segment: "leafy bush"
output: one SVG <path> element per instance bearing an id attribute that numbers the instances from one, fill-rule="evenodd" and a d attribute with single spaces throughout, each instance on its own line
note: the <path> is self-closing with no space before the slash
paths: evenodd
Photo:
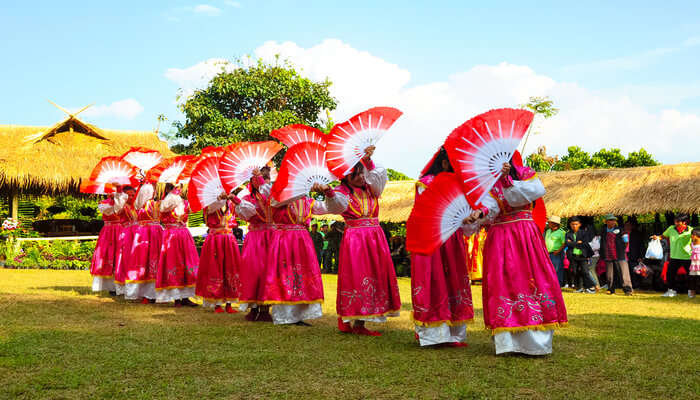
<path id="1" fill-rule="evenodd" d="M 74 270 L 78 269 L 85 270 L 90 268 L 91 259 L 96 245 L 96 241 L 57 240 L 55 241 L 22 241 L 19 251 L 12 259 L 8 258 L 7 265 L 13 266 L 17 268 L 28 269 L 32 268 L 47 269 L 70 269 Z"/>

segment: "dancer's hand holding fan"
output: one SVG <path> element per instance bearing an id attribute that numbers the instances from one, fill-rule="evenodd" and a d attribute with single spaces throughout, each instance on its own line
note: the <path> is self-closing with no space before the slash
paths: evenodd
<path id="1" fill-rule="evenodd" d="M 276 139 L 289 148 L 293 147 L 294 145 L 306 142 L 313 142 L 318 144 L 325 148 L 326 146 L 326 135 L 318 129 L 301 124 L 292 124 L 294 125 L 289 125 L 271 132 L 269 135 Z"/>
<path id="2" fill-rule="evenodd" d="M 220 195 L 225 194 L 218 171 L 219 159 L 215 157 L 208 157 L 202 161 L 195 167 L 188 185 L 188 200 L 190 204 L 190 209 L 194 212 L 198 211 L 205 207 L 210 205 L 219 200 Z"/>
<path id="3" fill-rule="evenodd" d="M 277 201 L 282 202 L 307 195 L 313 188 L 317 189 L 321 185 L 326 185 L 337 179 L 328 169 L 326 163 L 326 155 L 324 147 L 318 143 L 312 142 L 304 142 L 293 146 L 288 150 L 282 162 L 278 177 L 271 189 L 271 194 Z"/>
<path id="4" fill-rule="evenodd" d="M 502 165 L 509 162 L 532 121 L 534 113 L 520 109 L 496 109 L 477 116 L 469 120 L 454 130 L 448 137 L 445 143 L 445 147 L 460 179 L 464 191 L 470 204 L 475 205 L 481 202 L 501 176 Z"/>
<path id="5" fill-rule="evenodd" d="M 327 162 L 329 170 L 336 176 L 341 177 L 346 176 L 361 159 L 365 157 L 365 150 L 371 146 L 375 146 L 384 134 L 403 113 L 397 109 L 388 107 L 375 107 L 361 113 L 344 122 L 334 126 L 326 140 Z"/>
<path id="6" fill-rule="evenodd" d="M 255 142 L 245 143 L 231 150 L 227 150 L 221 158 L 219 166 L 219 171 L 224 189 L 228 193 L 252 177 L 252 171 L 263 167 L 283 148 L 280 144 L 273 141 L 267 141 L 263 142 Z"/>
<path id="7" fill-rule="evenodd" d="M 473 210 L 462 191 L 460 182 L 456 174 L 444 172 L 437 175 L 430 185 L 416 200 L 411 213 L 407 222 L 407 227 L 406 247 L 408 251 L 429 256 L 444 243 L 466 222 L 473 222 Z"/>

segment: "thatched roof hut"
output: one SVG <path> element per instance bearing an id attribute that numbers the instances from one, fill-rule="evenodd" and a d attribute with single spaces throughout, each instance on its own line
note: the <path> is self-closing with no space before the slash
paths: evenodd
<path id="1" fill-rule="evenodd" d="M 0 125 L 0 194 L 79 194 L 80 179 L 89 176 L 92 169 L 102 157 L 113 155 L 121 155 L 133 146 L 141 146 L 158 150 L 166 157 L 173 156 L 166 142 L 160 140 L 153 131 L 131 131 L 103 130 L 71 116 L 51 127 L 39 127 L 8 125 Z"/>
<path id="2" fill-rule="evenodd" d="M 618 215 L 632 215 L 672 211 L 695 213 L 700 213 L 700 163 L 685 163 L 681 164 L 621 169 L 590 169 L 544 173 L 538 174 L 547 190 L 544 200 L 549 214 L 565 217 L 577 215 L 587 215 L 592 216 L 610 213 Z M 415 181 L 389 182 L 380 201 L 380 221 L 385 222 L 402 222 L 407 220 L 413 206 Z"/>

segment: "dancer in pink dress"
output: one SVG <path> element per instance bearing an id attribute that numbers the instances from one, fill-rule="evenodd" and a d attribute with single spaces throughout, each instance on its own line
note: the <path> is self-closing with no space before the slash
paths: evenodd
<path id="1" fill-rule="evenodd" d="M 195 292 L 197 296 L 203 298 L 203 306 L 213 306 L 216 313 L 224 313 L 223 304 L 227 313 L 237 313 L 230 304 L 238 301 L 240 294 L 240 278 L 241 258 L 236 238 L 232 235 L 232 227 L 236 226 L 233 202 L 228 200 L 226 195 L 222 194 L 218 201 L 204 207 L 203 212 L 206 224 L 209 229 L 204 243 L 201 252 Z"/>
<path id="2" fill-rule="evenodd" d="M 265 171 L 255 170 L 248 186 L 249 194 L 240 199 L 234 196 L 233 200 L 236 204 L 235 213 L 248 222 L 248 232 L 244 239 L 242 254 L 242 264 L 240 274 L 241 282 L 240 311 L 250 310 L 246 316 L 247 321 L 273 322 L 269 310 L 269 305 L 265 305 L 264 290 L 264 280 L 267 275 L 268 266 L 268 248 L 274 232 L 273 210 L 270 204 L 270 183 L 266 182 Z M 264 168 L 268 173 L 270 168 Z"/>
<path id="3" fill-rule="evenodd" d="M 411 278 L 413 311 L 412 316 L 417 337 L 421 346 L 444 344 L 456 347 L 466 346 L 466 323 L 473 321 L 474 314 L 466 256 L 463 230 L 459 229 L 437 250 L 431 255 L 411 254 Z M 429 186 L 439 172 L 453 172 L 446 150 L 442 146 L 431 161 L 422 171 L 420 180 L 416 184 L 416 199 Z"/>
<path id="4" fill-rule="evenodd" d="M 154 194 L 154 185 L 146 182 L 139 190 L 134 203 L 137 215 L 137 225 L 134 231 L 129 259 L 126 269 L 125 298 L 132 300 L 141 299 L 143 304 L 148 304 L 149 300 L 156 301 L 155 282 L 162 241 L 163 229 L 160 224 L 159 203 L 153 200 Z"/>
<path id="5" fill-rule="evenodd" d="M 317 202 L 308 197 L 282 203 L 271 200 L 275 228 L 268 246 L 268 267 L 263 288 L 263 304 L 270 304 L 272 320 L 276 324 L 294 324 L 310 326 L 304 320 L 314 319 L 322 317 L 323 286 L 320 269 L 313 244 L 308 229 L 312 214 L 326 214 L 327 210 L 322 202 Z"/>
<path id="6" fill-rule="evenodd" d="M 120 223 L 120 231 L 118 236 L 117 245 L 118 250 L 115 268 L 115 277 L 114 282 L 117 295 L 125 295 L 125 290 L 126 274 L 133 243 L 133 237 L 137 226 L 137 214 L 134 205 L 136 194 L 136 190 L 130 186 L 123 186 L 121 189 L 122 193 L 120 197 L 126 196 L 123 206 L 118 214 Z"/>
<path id="7" fill-rule="evenodd" d="M 470 219 L 478 221 L 469 227 L 471 232 L 477 232 L 480 225 L 488 225 L 487 236 L 484 247 L 483 305 L 485 325 L 492 333 L 497 354 L 513 352 L 535 355 L 543 355 L 552 353 L 553 329 L 567 325 L 567 314 L 555 270 L 549 258 L 542 235 L 532 217 L 533 202 L 544 195 L 545 188 L 532 169 L 513 165 L 512 161 L 503 165 L 503 176 L 496 184 L 483 202 L 485 207 L 472 213 Z"/>
<path id="8" fill-rule="evenodd" d="M 345 218 L 346 226 L 340 249 L 336 308 L 339 316 L 338 325 L 340 331 L 372 336 L 382 336 L 379 332 L 368 330 L 365 326 L 365 321 L 385 323 L 388 316 L 398 316 L 401 305 L 395 271 L 387 241 L 378 221 L 379 207 L 379 198 L 388 180 L 386 169 L 376 166 L 371 159 L 375 146 L 370 146 L 365 151 L 365 157 L 355 165 L 350 174 L 343 178 L 340 185 L 336 187 L 334 194 L 325 196 L 329 213 L 341 214 Z M 349 324 L 354 320 L 354 326 Z"/>
<path id="9" fill-rule="evenodd" d="M 195 295 L 195 287 L 199 258 L 193 239 L 187 227 L 189 208 L 188 202 L 182 199 L 179 190 L 168 184 L 165 189 L 167 194 L 160 204 L 160 219 L 164 229 L 163 239 L 160 252 L 158 268 L 156 278 L 156 301 L 160 303 L 174 301 L 175 308 L 184 305 L 193 306 L 197 305 L 188 299 Z"/>
<path id="10" fill-rule="evenodd" d="M 112 295 L 116 295 L 116 290 L 114 280 L 114 270 L 119 252 L 118 245 L 119 236 L 121 231 L 121 224 L 119 214 L 124 205 L 126 200 L 126 196 L 121 194 L 110 194 L 108 198 L 99 203 L 98 208 L 102 214 L 104 225 L 99 234 L 94 253 L 92 259 L 90 272 L 93 278 L 92 290 L 96 292 L 103 291 L 107 291 Z"/>

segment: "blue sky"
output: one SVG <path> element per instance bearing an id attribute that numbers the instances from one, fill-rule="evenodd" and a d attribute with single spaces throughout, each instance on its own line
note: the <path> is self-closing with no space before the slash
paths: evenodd
<path id="1" fill-rule="evenodd" d="M 46 99 L 73 109 L 95 102 L 99 107 L 87 119 L 105 128 L 130 129 L 153 129 L 156 115 L 163 113 L 171 119 L 179 118 L 174 100 L 180 83 L 166 77 L 168 69 L 185 69 L 211 58 L 231 59 L 246 54 L 260 54 L 265 42 L 293 42 L 298 48 L 308 50 L 328 39 L 336 39 L 341 43 L 409 73 L 411 78 L 398 84 L 404 97 L 411 89 L 447 81 L 480 65 L 494 68 L 502 63 L 530 68 L 534 75 L 556 82 L 557 90 L 551 85 L 540 86 L 545 94 L 573 98 L 576 90 L 585 90 L 587 95 L 617 104 L 631 103 L 637 111 L 664 120 L 665 111 L 679 112 L 678 123 L 693 130 L 700 112 L 700 1 L 588 1 L 573 5 L 561 5 L 568 2 L 492 2 L 446 1 L 442 2 L 370 1 L 340 2 L 306 1 L 302 7 L 287 1 L 125 1 L 117 2 L 63 1 L 5 2 L 0 8 L 0 50 L 4 60 L 0 65 L 2 94 L 0 124 L 49 125 L 63 117 Z M 664 162 L 690 161 L 691 155 L 676 155 L 672 148 L 662 156 Z M 109 111 L 110 104 L 131 99 L 129 111 L 121 114 Z M 581 131 L 553 146 L 557 150 L 580 139 Z M 479 97 L 491 87 L 480 88 L 472 84 L 470 96 Z M 680 146 L 687 136 L 680 134 L 673 146 Z M 468 111 L 454 118 L 455 122 L 469 118 Z M 570 116 L 570 126 L 583 119 Z M 373 97 L 367 96 L 367 107 L 373 106 Z M 356 99 L 347 99 L 348 105 L 360 102 Z M 561 104 L 576 103 L 564 99 Z"/>

